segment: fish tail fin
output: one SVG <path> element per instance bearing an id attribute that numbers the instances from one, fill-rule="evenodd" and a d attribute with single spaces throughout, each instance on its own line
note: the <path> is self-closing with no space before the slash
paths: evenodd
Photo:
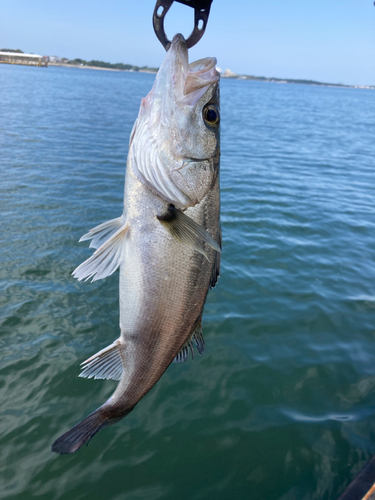
<path id="1" fill-rule="evenodd" d="M 73 453 L 83 446 L 84 444 L 89 442 L 94 435 L 107 423 L 107 419 L 103 414 L 101 407 L 100 407 L 57 439 L 54 442 L 51 447 L 51 451 L 60 454 L 68 454 Z"/>

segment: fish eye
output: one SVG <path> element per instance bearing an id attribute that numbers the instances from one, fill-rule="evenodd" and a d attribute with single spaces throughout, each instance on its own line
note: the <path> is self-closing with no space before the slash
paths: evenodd
<path id="1" fill-rule="evenodd" d="M 219 124 L 220 118 L 219 112 L 218 108 L 214 105 L 213 104 L 209 104 L 204 107 L 203 112 L 203 118 L 205 122 L 208 126 L 216 126 Z"/>

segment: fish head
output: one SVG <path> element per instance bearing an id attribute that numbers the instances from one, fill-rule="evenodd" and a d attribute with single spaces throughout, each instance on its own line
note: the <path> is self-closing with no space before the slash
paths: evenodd
<path id="1" fill-rule="evenodd" d="M 133 142 L 138 142 L 133 149 L 142 148 L 142 155 L 136 154 L 136 165 L 138 169 L 139 177 L 167 201 L 180 208 L 187 208 L 200 202 L 212 187 L 218 172 L 219 148 L 219 74 L 216 69 L 216 58 L 210 57 L 189 64 L 188 51 L 184 37 L 178 33 L 174 38 L 156 77 L 154 85 L 147 97 L 142 100 L 141 109 L 136 123 Z"/>

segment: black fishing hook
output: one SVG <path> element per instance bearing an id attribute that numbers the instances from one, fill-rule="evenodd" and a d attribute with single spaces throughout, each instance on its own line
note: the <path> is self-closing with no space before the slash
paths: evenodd
<path id="1" fill-rule="evenodd" d="M 213 0 L 175 0 L 178 2 L 191 7 L 194 8 L 194 29 L 186 41 L 187 47 L 190 48 L 194 46 L 200 40 L 204 33 L 207 25 L 211 4 Z M 164 28 L 164 19 L 174 0 L 157 0 L 153 15 L 153 23 L 155 34 L 166 50 L 169 49 L 171 42 L 167 37 Z"/>

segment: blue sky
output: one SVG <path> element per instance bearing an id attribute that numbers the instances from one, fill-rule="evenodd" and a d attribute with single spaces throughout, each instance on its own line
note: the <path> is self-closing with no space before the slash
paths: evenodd
<path id="1" fill-rule="evenodd" d="M 375 6 L 371 0 L 213 0 L 209 22 L 205 35 L 199 44 L 191 50 L 191 60 L 207 56 L 216 56 L 221 69 L 228 68 L 237 73 L 271 77 L 312 79 L 321 81 L 365 85 L 375 85 Z M 165 51 L 155 37 L 152 26 L 152 14 L 156 0 L 69 0 L 52 2 L 48 0 L 1 0 L 0 48 L 15 48 L 44 55 L 56 55 L 72 58 L 78 57 L 88 60 L 93 59 L 159 67 Z M 193 24 L 193 10 L 175 2 L 166 18 L 166 31 L 171 38 L 175 32 L 182 32 L 185 36 L 189 35 Z"/>

